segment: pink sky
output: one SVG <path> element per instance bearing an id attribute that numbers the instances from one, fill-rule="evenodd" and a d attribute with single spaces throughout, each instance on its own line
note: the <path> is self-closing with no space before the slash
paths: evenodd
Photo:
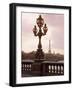
<path id="1" fill-rule="evenodd" d="M 52 52 L 55 51 L 56 53 L 60 53 L 63 54 L 64 52 L 64 15 L 62 14 L 56 14 L 50 13 L 48 14 L 41 14 L 42 16 L 43 19 L 44 17 L 44 22 L 47 24 L 48 30 L 46 35 L 44 36 L 42 36 L 42 47 L 44 52 L 48 52 L 49 46 L 49 40 L 51 40 L 51 46 Z M 34 26 L 35 24 L 36 26 L 36 20 L 40 14 L 34 13 L 22 13 L 22 49 L 24 52 L 28 52 L 35 51 L 37 50 L 38 42 L 38 40 L 39 42 L 38 37 L 35 37 L 32 30 Z"/>

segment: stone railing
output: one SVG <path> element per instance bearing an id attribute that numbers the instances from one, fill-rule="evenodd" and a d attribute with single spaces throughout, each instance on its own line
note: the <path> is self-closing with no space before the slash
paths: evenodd
<path id="1" fill-rule="evenodd" d="M 64 63 L 63 62 L 49 62 L 48 60 L 47 62 L 44 61 L 44 62 L 41 63 L 40 64 L 38 62 L 36 68 L 38 68 L 37 71 L 36 71 L 36 69 L 34 69 L 35 68 L 35 66 L 36 65 L 34 61 L 31 61 L 31 60 L 30 61 L 24 61 L 22 62 L 22 77 L 24 77 L 24 76 L 37 76 L 38 75 L 38 76 L 54 76 L 54 75 L 64 75 Z M 35 72 L 37 72 L 37 73 L 35 73 L 33 74 L 33 68 Z M 38 67 L 38 64 L 40 65 L 40 67 Z M 38 73 L 38 71 L 41 71 Z M 38 74 L 37 73 L 38 73 Z"/>
<path id="2" fill-rule="evenodd" d="M 50 63 L 43 63 L 43 75 L 63 75 L 64 73 L 64 63 L 54 62 L 55 63 L 48 62 Z"/>

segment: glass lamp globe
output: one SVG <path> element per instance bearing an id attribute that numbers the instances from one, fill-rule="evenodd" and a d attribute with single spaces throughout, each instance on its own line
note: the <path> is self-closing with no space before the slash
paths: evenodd
<path id="1" fill-rule="evenodd" d="M 44 22 L 44 21 L 41 15 L 38 16 L 40 17 L 38 17 L 36 22 L 39 28 L 41 28 L 43 26 Z"/>
<path id="2" fill-rule="evenodd" d="M 43 28 L 44 34 L 45 32 L 45 35 L 48 30 L 47 25 L 46 27 L 46 23 Z"/>
<path id="3" fill-rule="evenodd" d="M 36 36 L 37 31 L 36 24 L 33 29 L 33 32 Z"/>

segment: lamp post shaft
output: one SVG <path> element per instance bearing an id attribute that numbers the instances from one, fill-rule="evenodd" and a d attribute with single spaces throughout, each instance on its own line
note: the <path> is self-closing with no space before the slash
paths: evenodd
<path id="1" fill-rule="evenodd" d="M 42 48 L 41 41 L 42 32 L 40 27 L 38 34 L 39 40 L 38 48 L 41 49 Z"/>
<path id="2" fill-rule="evenodd" d="M 42 48 L 41 41 L 41 37 L 39 37 L 39 41 L 38 48 L 41 49 Z"/>

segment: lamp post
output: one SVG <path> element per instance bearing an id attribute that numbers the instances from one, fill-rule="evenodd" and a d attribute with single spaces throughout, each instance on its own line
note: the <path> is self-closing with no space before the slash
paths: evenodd
<path id="1" fill-rule="evenodd" d="M 48 29 L 46 25 L 45 23 L 44 25 L 44 20 L 40 14 L 36 21 L 37 25 L 39 29 L 38 31 L 36 25 L 34 26 L 33 31 L 34 35 L 37 36 L 38 36 L 39 40 L 38 48 L 36 52 L 35 57 L 37 59 L 43 59 L 44 58 L 44 54 L 42 49 L 41 38 L 42 36 L 46 35 Z"/>

